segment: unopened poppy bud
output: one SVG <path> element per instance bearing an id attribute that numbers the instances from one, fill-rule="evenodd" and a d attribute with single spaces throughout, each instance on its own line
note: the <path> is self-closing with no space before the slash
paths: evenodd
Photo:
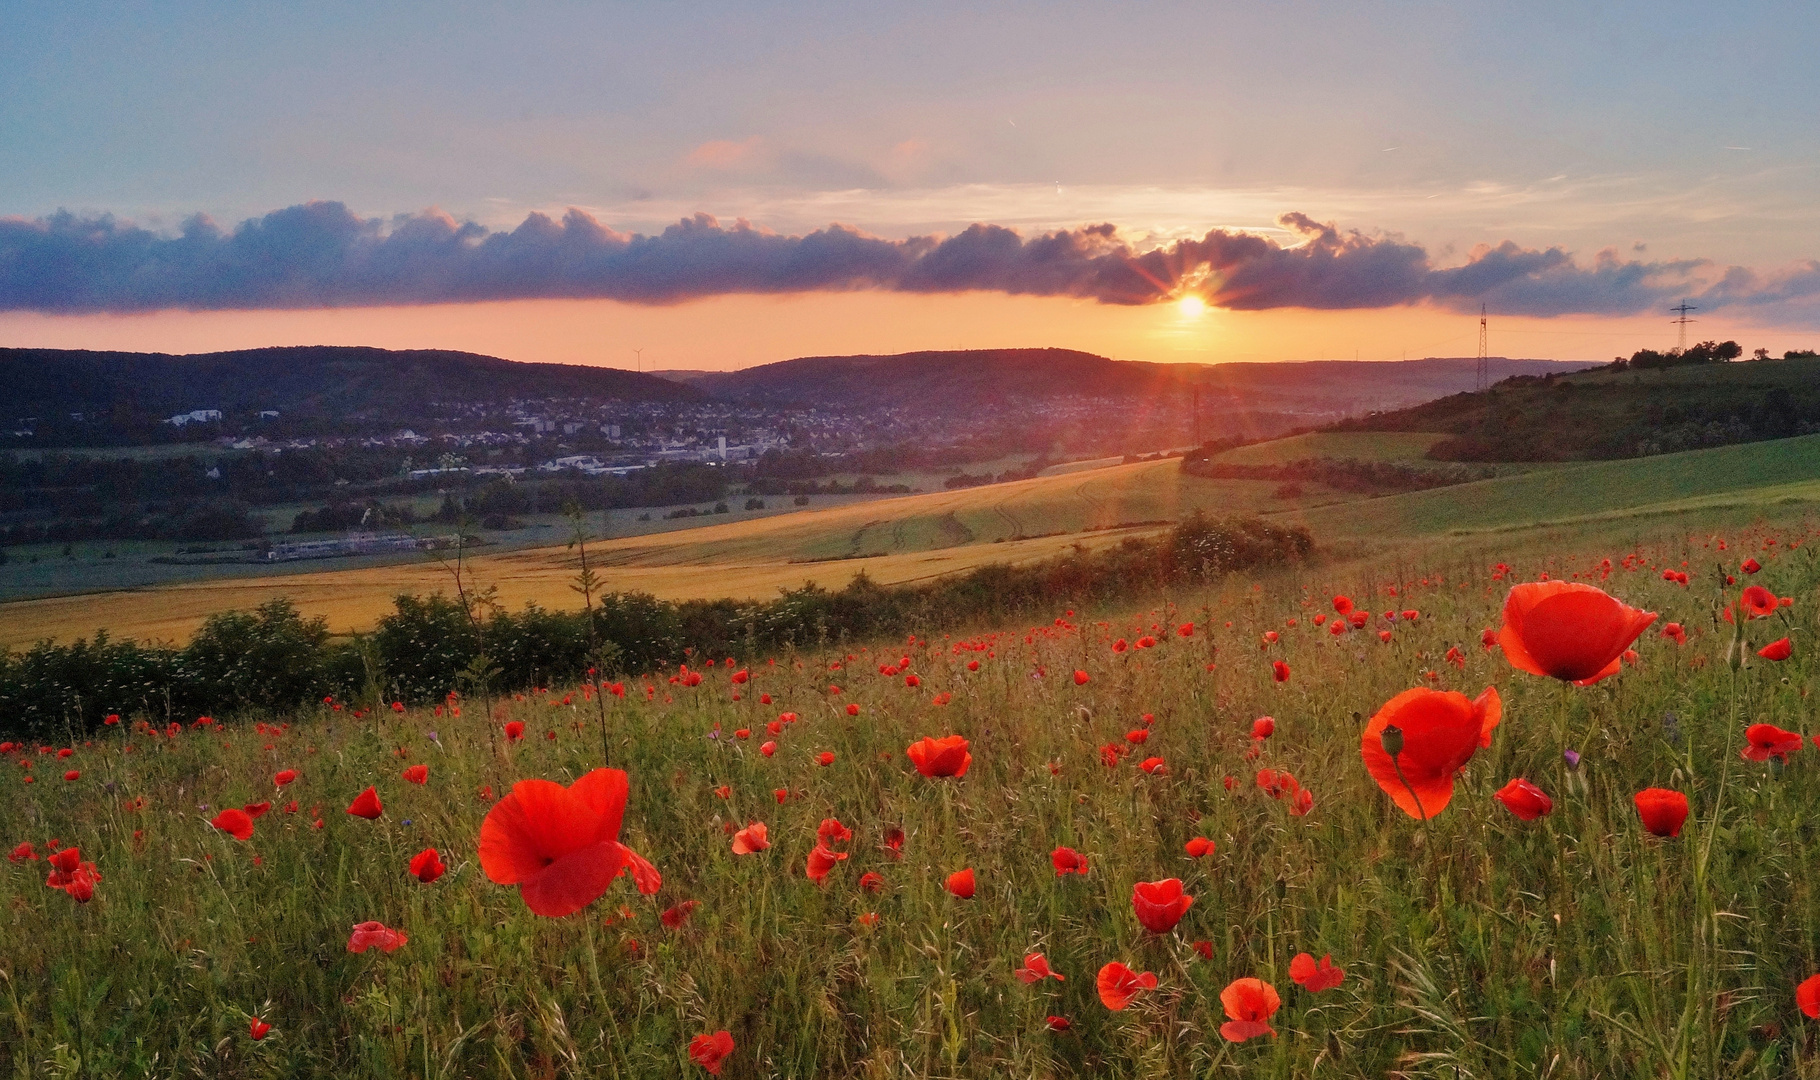
<path id="1" fill-rule="evenodd" d="M 1391 725 L 1384 728 L 1380 735 L 1381 746 L 1385 753 L 1394 759 L 1399 755 L 1404 747 L 1404 736 L 1400 728 Z"/>
<path id="2" fill-rule="evenodd" d="M 1784 771 L 1784 759 L 1779 756 L 1772 755 L 1768 760 L 1769 770 L 1770 777 L 1775 780 L 1782 780 Z"/>

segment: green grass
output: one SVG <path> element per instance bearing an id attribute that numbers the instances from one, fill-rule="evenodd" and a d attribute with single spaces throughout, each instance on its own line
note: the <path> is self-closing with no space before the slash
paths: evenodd
<path id="1" fill-rule="evenodd" d="M 665 874 L 655 899 L 621 881 L 582 915 L 542 920 L 478 871 L 475 841 L 488 805 L 477 790 L 531 776 L 569 781 L 603 760 L 594 709 L 568 688 L 450 715 L 382 710 L 367 720 L 313 708 L 271 736 L 244 725 L 168 738 L 110 731 L 62 762 L 46 754 L 0 769 L 0 840 L 75 843 L 105 876 L 86 907 L 43 885 L 44 863 L 0 864 L 0 1054 L 19 1076 L 692 1076 L 687 1040 L 725 1027 L 737 1042 L 724 1076 L 1293 1076 L 1816 1077 L 1820 1066 L 1792 988 L 1820 965 L 1816 750 L 1797 754 L 1781 777 L 1737 758 L 1742 723 L 1762 720 L 1805 731 L 1815 676 L 1814 566 L 1806 526 L 1743 528 L 1735 515 L 1726 551 L 1666 520 L 1639 525 L 1638 548 L 1586 546 L 1586 534 L 1489 538 L 1243 579 L 1148 606 L 1041 618 L 952 639 L 778 656 L 737 689 L 718 665 L 699 688 L 635 681 L 606 717 L 610 759 L 633 779 L 623 838 Z M 1646 634 L 1637 667 L 1584 690 L 1524 675 L 1478 645 L 1509 583 L 1489 578 L 1491 561 L 1510 561 L 1519 577 L 1588 573 L 1632 553 L 1602 585 L 1690 628 L 1685 647 Z M 1393 809 L 1359 763 L 1360 721 L 1432 670 L 1442 689 L 1501 689 L 1505 721 L 1464 772 L 1454 804 L 1425 829 Z M 1752 631 L 1753 643 L 1790 633 L 1796 658 L 1730 675 L 1713 617 L 1716 561 L 1733 567 L 1747 551 L 1766 563 L 1758 580 L 1797 603 Z M 1281 992 L 1275 1039 L 1224 1042 L 1219 990 L 1252 975 Z M 1178 876 L 1197 901 L 1174 933 L 1147 936 L 1131 914 L 1132 883 Z M 1681 839 L 1656 841 L 1640 831 L 1629 797 L 1645 785 L 1688 791 L 1695 811 Z M 902 754 L 912 738 L 955 732 L 971 739 L 972 769 L 958 782 L 920 778 Z M 1372 610 L 1420 608 L 1421 619 L 1336 639 L 1311 622 L 1341 590 Z M 269 777 L 286 766 L 303 773 L 244 845 L 207 826 L 217 808 L 275 797 Z M 1160 985 L 1126 1012 L 1109 1012 L 1093 994 L 1094 971 L 1112 959 L 1158 974 Z M 819 889 L 801 874 L 818 822 L 831 815 L 855 829 L 850 856 Z M 1490 798 L 1514 775 L 1528 776 L 1556 799 L 1551 817 L 1523 824 Z M 1290 957 L 1331 953 L 1348 974 L 1340 988 L 1312 997 L 1288 981 Z M 1313 812 L 1298 818 L 1250 782 L 1259 766 L 1290 770 L 1314 795 Z M 411 942 L 392 955 L 346 953 L 351 924 L 371 918 L 407 931 Z M 771 850 L 735 858 L 725 828 L 758 819 L 770 824 Z M 1067 980 L 1026 987 L 1011 974 L 1027 951 L 1042 951 Z M 427 887 L 404 873 L 412 853 L 438 847 L 451 871 Z M 387 814 L 371 824 L 341 811 L 368 784 L 378 785 Z M 1059 880 L 1048 862 L 1057 844 L 1086 853 L 1091 873 Z M 1110 768 L 1099 758 L 1152 713 L 1150 740 Z M 963 865 L 977 870 L 979 895 L 956 901 L 940 883 Z M 756 753 L 766 720 L 797 711 L 771 759 Z M 665 929 L 657 913 L 684 898 L 703 902 L 683 928 Z M 1108 644 L 1155 628 L 1162 645 L 1116 655 Z M 1251 719 L 1274 715 L 1277 733 L 1251 758 Z M 507 716 L 527 721 L 528 739 L 505 748 L 496 733 Z M 1216 855 L 1190 861 L 1181 846 L 1197 834 L 1216 840 Z M 909 655 L 921 687 L 876 670 Z M 889 826 L 908 833 L 901 862 L 879 847 Z M 1659 567 L 1688 562 L 1692 589 L 1662 581 Z M 1167 775 L 1146 777 L 1133 763 L 1149 753 L 1166 759 Z M 263 1043 L 246 1037 L 251 1013 L 275 1026 Z M 418 761 L 431 769 L 421 788 L 398 777 Z M 1563 744 L 1586 755 L 1575 777 L 1564 769 Z M 877 896 L 856 888 L 867 870 L 886 878 Z M 1049 1014 L 1071 1018 L 1069 1034 L 1046 1031 Z M 1278 657 L 1294 671 L 1284 685 L 1269 676 Z"/>
<path id="2" fill-rule="evenodd" d="M 1275 465 L 1313 458 L 1330 458 L 1390 462 L 1422 462 L 1429 447 L 1444 436 L 1438 434 L 1403 432 L 1313 432 L 1242 446 L 1217 455 L 1216 460 L 1224 464 L 1247 465 Z"/>
<path id="3" fill-rule="evenodd" d="M 1304 519 L 1317 536 L 1413 537 L 1541 527 L 1592 519 L 1673 513 L 1712 507 L 1742 508 L 1745 513 L 1790 501 L 1820 501 L 1820 439 L 1818 435 L 1634 459 L 1559 466 L 1468 484 L 1385 497 L 1307 511 Z"/>

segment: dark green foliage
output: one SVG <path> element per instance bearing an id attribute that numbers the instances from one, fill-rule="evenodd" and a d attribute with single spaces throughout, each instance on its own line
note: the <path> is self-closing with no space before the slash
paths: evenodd
<path id="1" fill-rule="evenodd" d="M 471 613 L 457 598 L 400 594 L 372 634 L 349 642 L 331 641 L 323 620 L 304 620 L 287 600 L 275 600 L 253 611 L 213 615 L 184 650 L 113 641 L 104 634 L 68 645 L 41 643 L 23 654 L 0 654 L 0 734 L 52 738 L 95 729 L 109 712 L 185 722 L 200 714 L 273 713 L 333 695 L 348 701 L 434 703 L 452 692 L 508 692 L 580 679 L 591 665 L 586 615 L 531 606 L 516 614 L 478 604 Z M 861 573 L 838 592 L 810 583 L 768 601 L 699 600 L 673 604 L 642 593 L 605 594 L 593 600 L 601 676 L 644 673 L 695 657 L 756 657 L 767 651 L 932 632 L 967 622 L 1051 613 L 1055 608 L 1202 584 L 1237 570 L 1297 562 L 1314 551 L 1310 533 L 1254 518 L 1217 520 L 1196 512 L 1156 539 L 1130 538 L 1100 550 L 1077 547 L 1051 560 L 1025 565 L 988 564 L 970 572 L 915 585 L 883 586 Z"/>
<path id="2" fill-rule="evenodd" d="M 1256 479 L 1280 481 L 1291 484 L 1314 482 L 1339 490 L 1372 494 L 1421 490 L 1486 479 L 1496 474 L 1490 469 L 1453 463 L 1421 466 L 1397 462 L 1326 458 L 1309 458 L 1281 464 L 1239 464 L 1219 462 L 1212 459 L 1218 450 L 1211 452 L 1204 448 L 1183 458 L 1182 470 L 1192 475 L 1220 479 Z"/>

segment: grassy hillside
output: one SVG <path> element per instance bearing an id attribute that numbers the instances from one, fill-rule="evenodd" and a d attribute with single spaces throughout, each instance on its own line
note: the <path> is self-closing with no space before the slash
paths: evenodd
<path id="1" fill-rule="evenodd" d="M 1454 395 L 1409 408 L 1344 422 L 1339 430 L 1366 431 L 1439 432 L 1449 436 L 1432 447 L 1430 455 L 1441 460 L 1516 461 L 1624 458 L 1794 436 L 1820 430 L 1820 358 L 1693 365 L 1649 370 L 1599 369 L 1544 378 L 1508 380 L 1483 393 Z"/>
<path id="2" fill-rule="evenodd" d="M 998 561 L 1043 558 L 1078 542 L 1093 545 L 1153 532 L 1197 507 L 1217 514 L 1257 512 L 1310 529 L 1321 544 L 1348 552 L 1375 551 L 1464 534 L 1511 533 L 1603 522 L 1602 537 L 1685 516 L 1689 522 L 1722 523 L 1773 511 L 1787 517 L 1820 508 L 1820 435 L 1633 460 L 1559 465 L 1453 487 L 1371 498 L 1306 485 L 1302 495 L 1280 499 L 1272 481 L 1211 479 L 1182 475 L 1175 460 L 1123 465 L 993 486 L 880 500 L 829 509 L 600 542 L 592 550 L 611 590 L 645 590 L 668 599 L 763 598 L 810 581 L 837 588 L 862 571 L 883 583 L 914 581 Z M 371 626 L 399 592 L 429 592 L 450 587 L 447 570 L 432 562 L 22 601 L 0 605 L 0 645 L 20 646 L 43 637 L 66 640 L 105 628 L 127 637 L 182 641 L 212 611 L 252 607 L 268 597 L 290 597 L 309 615 L 325 615 L 338 633 Z M 472 566 L 479 580 L 498 585 L 503 602 L 566 608 L 579 604 L 571 589 L 576 556 L 561 546 L 478 556 Z M 1385 455 L 1413 453 L 1425 436 L 1319 435 L 1245 448 L 1254 455 L 1295 460 L 1311 447 Z"/>
<path id="3" fill-rule="evenodd" d="M 26 852 L 1 865 L 0 978 L 7 990 L 0 1061 L 20 1076 L 705 1076 L 687 1051 L 694 1037 L 729 1033 L 722 1077 L 1498 1077 L 1814 1077 L 1820 1060 L 1794 988 L 1820 968 L 1813 809 L 1820 792 L 1812 746 L 1780 765 L 1739 759 L 1747 720 L 1811 733 L 1816 589 L 1805 529 L 1741 530 L 1633 549 L 1563 544 L 1544 554 L 1512 538 L 1482 561 L 1449 549 L 1241 579 L 1141 608 L 1067 611 L 945 638 L 694 665 L 702 680 L 630 680 L 623 699 L 572 686 L 494 703 L 469 696 L 400 712 L 371 697 L 226 729 L 131 716 L 60 758 L 13 747 L 0 774 L 0 820 Z M 605 878 L 593 903 L 563 918 L 534 915 L 516 887 L 492 883 L 479 860 L 482 823 L 518 781 L 570 782 L 608 761 L 630 776 L 620 841 L 653 863 L 662 881 Z M 1620 675 L 1585 689 L 1526 674 L 1478 644 L 1512 582 L 1491 576 L 1491 559 L 1513 562 L 1517 578 L 1589 576 L 1618 597 L 1687 626 L 1685 645 L 1648 631 Z M 1501 723 L 1473 729 L 1450 804 L 1427 821 L 1406 816 L 1364 768 L 1361 725 L 1395 695 L 1416 686 L 1502 696 Z M 1723 594 L 1709 566 L 1752 554 L 1766 565 L 1754 580 L 1796 602 L 1748 628 L 1751 648 L 1785 634 L 1797 641 L 1792 659 L 1731 670 L 1710 613 Z M 1235 1042 L 1220 995 L 1242 978 L 1270 984 L 1269 1033 Z M 969 741 L 970 768 L 958 779 L 920 776 L 904 752 L 915 739 L 955 733 Z M 1132 901 L 1137 883 L 1175 880 L 1193 901 L 1173 926 L 1147 932 Z M 1692 815 L 1673 839 L 1645 831 L 1632 796 L 1653 786 L 1686 794 Z M 86 904 L 45 885 L 51 849 L 75 849 L 101 876 Z M 1096 990 L 1096 975 L 1113 962 L 1153 975 L 1155 984 L 1115 1011 Z M 1493 793 L 1520 776 L 1550 796 L 1551 814 L 1521 821 Z M 1295 984 L 1292 957 L 1329 955 L 1343 976 L 1316 993 Z M 351 952 L 350 931 L 372 919 L 409 937 L 393 952 Z M 1313 621 L 1344 591 L 1372 614 L 1340 637 Z M 223 808 L 270 803 L 244 842 L 209 824 Z M 769 848 L 736 855 L 730 834 L 765 824 Z M 370 785 L 384 806 L 373 821 L 343 812 Z M 426 884 L 407 869 L 427 849 L 447 870 Z M 1064 846 L 1084 857 L 1083 873 L 1057 874 L 1051 853 Z M 806 874 L 818 838 L 834 854 L 820 884 Z M 1063 980 L 1017 977 L 1036 952 Z M 1690 588 L 1662 580 L 1660 566 L 1693 566 Z M 977 887 L 963 900 L 944 883 L 965 868 Z"/>

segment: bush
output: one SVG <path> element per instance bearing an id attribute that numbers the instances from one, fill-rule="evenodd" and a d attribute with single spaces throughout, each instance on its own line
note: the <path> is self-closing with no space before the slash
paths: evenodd
<path id="1" fill-rule="evenodd" d="M 217 711 L 253 709 L 275 711 L 340 690 L 330 682 L 325 646 L 329 638 L 325 618 L 303 619 L 289 600 L 281 598 L 270 601 L 250 613 L 233 611 L 211 615 L 179 656 L 176 675 L 190 694 Z"/>

